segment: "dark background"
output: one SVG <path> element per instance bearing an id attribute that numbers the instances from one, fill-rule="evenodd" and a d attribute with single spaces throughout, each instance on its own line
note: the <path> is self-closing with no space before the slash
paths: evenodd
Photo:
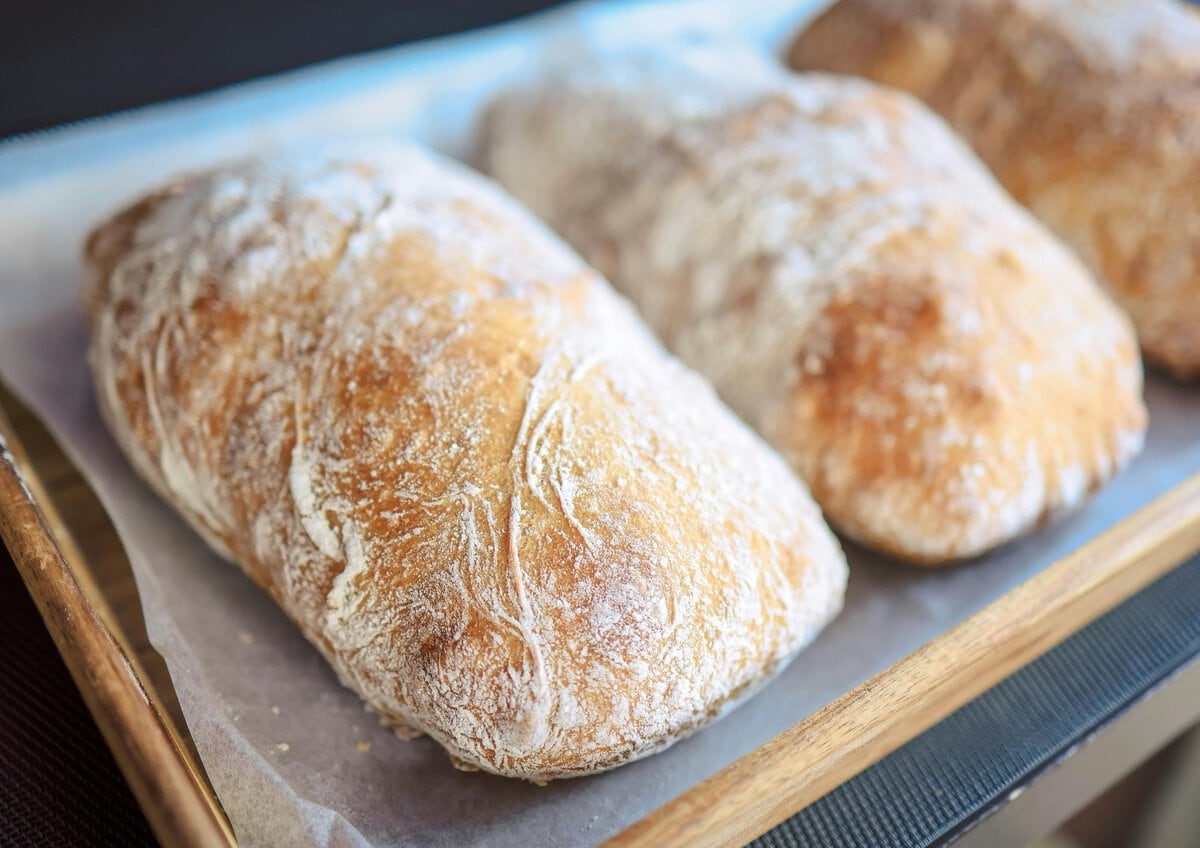
<path id="1" fill-rule="evenodd" d="M 328 59 L 494 23 L 554 4 L 545 0 L 389 2 L 374 0 L 244 0 L 112 2 L 108 0 L 0 0 L 0 138 L 210 89 Z M 0 846 L 150 846 L 155 841 L 86 709 L 6 551 L 0 545 Z"/>
<path id="2" fill-rule="evenodd" d="M 328 59 L 491 24 L 555 4 L 546 0 L 428 0 L 419 3 L 378 0 L 187 0 L 0 0 L 0 138 L 148 103 L 194 93 Z"/>

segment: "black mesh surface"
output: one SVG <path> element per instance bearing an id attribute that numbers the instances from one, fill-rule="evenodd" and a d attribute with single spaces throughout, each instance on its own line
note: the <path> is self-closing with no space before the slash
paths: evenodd
<path id="1" fill-rule="evenodd" d="M 1200 655 L 1200 556 L 1171 573 L 875 765 L 751 844 L 756 848 L 909 848 L 940 843 L 1195 656 Z"/>
<path id="2" fill-rule="evenodd" d="M 59 848 L 70 846 L 152 846 L 156 844 L 144 819 L 54 645 L 6 550 L 0 543 L 0 846 L 43 846 Z"/>

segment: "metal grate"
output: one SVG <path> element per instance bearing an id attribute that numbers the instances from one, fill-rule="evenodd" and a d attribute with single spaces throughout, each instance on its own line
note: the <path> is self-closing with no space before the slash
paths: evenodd
<path id="1" fill-rule="evenodd" d="M 755 848 L 912 848 L 933 844 L 950 835 L 1163 679 L 1200 653 L 1200 560 L 1199 556 L 1169 574 L 884 759 L 752 843 Z"/>
<path id="2" fill-rule="evenodd" d="M 70 676 L 8 554 L 0 542 L 0 770 L 0 846 L 152 846 L 157 844 Z"/>

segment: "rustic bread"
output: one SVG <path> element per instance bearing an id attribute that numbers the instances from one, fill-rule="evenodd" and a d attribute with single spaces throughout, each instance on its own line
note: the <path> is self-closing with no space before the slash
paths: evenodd
<path id="1" fill-rule="evenodd" d="M 103 413 L 137 470 L 218 550 L 269 592 L 351 687 L 390 723 L 432 735 L 463 766 L 539 781 L 594 772 L 658 750 L 725 711 L 779 668 L 839 610 L 846 578 L 844 557 L 810 497 L 783 462 L 722 407 L 706 384 L 667 355 L 602 279 L 485 180 L 416 150 L 380 141 L 248 161 L 174 181 L 99 227 L 87 243 L 91 360 Z"/>
<path id="2" fill-rule="evenodd" d="M 1200 15 L 1175 0 L 841 0 L 795 40 L 788 57 L 792 67 L 854 73 L 910 91 L 942 114 L 972 145 L 1009 191 L 1075 248 L 1130 313 L 1147 358 L 1183 376 L 1200 373 Z"/>
<path id="3" fill-rule="evenodd" d="M 1141 364 L 1129 324 L 1073 256 L 1003 192 L 973 155 L 929 111 L 910 98 L 863 81 L 819 75 L 795 77 L 743 51 L 699 45 L 671 55 L 641 54 L 575 64 L 500 95 L 486 111 L 479 137 L 479 162 L 630 296 L 669 348 L 712 380 L 726 401 L 787 457 L 808 483 L 830 521 L 853 537 L 914 561 L 936 563 L 979 554 L 1033 526 L 1048 514 L 1071 507 L 1128 461 L 1141 447 L 1147 417 L 1141 399 Z"/>

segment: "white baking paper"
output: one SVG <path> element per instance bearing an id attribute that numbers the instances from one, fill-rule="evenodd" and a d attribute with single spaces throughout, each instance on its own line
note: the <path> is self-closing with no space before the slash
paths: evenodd
<path id="1" fill-rule="evenodd" d="M 243 845 L 544 846 L 583 846 L 603 840 L 804 717 L 994 599 L 1200 469 L 1200 389 L 1151 378 L 1147 392 L 1153 420 L 1145 455 L 1078 514 L 988 558 L 946 572 L 919 572 L 851 547 L 852 570 L 846 612 L 768 688 L 727 718 L 663 753 L 599 776 L 536 786 L 479 773 L 458 773 L 430 740 L 402 742 L 380 727 L 268 599 L 232 566 L 222 561 L 134 476 L 100 421 L 84 361 L 85 335 L 79 309 L 80 243 L 91 224 L 172 172 L 306 135 L 384 130 L 413 137 L 456 155 L 467 151 L 472 114 L 482 98 L 507 76 L 534 67 L 542 50 L 606 49 L 633 41 L 662 45 L 703 32 L 745 38 L 772 48 L 816 2 L 774 0 L 766 3 L 639 3 L 575 6 L 491 30 L 343 61 L 276 79 L 0 145 L 0 377 L 43 418 L 101 496 L 130 554 L 152 641 L 168 663 L 191 734 Z"/>

